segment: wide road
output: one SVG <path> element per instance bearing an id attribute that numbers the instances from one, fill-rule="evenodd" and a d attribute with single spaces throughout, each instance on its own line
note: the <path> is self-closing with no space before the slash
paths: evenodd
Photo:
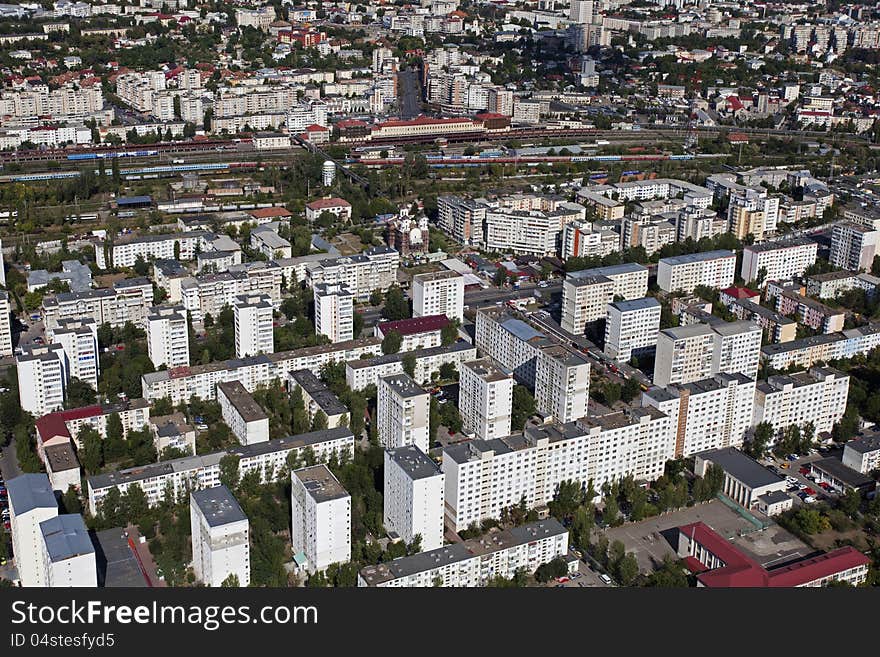
<path id="1" fill-rule="evenodd" d="M 422 113 L 420 84 L 417 70 L 408 68 L 399 72 L 398 79 L 400 115 L 401 119 L 406 120 L 414 119 Z"/>

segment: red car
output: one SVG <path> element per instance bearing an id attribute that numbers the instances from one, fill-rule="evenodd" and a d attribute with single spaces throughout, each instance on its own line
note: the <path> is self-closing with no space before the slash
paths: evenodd
<path id="1" fill-rule="evenodd" d="M 808 487 L 805 490 L 806 493 L 811 496 L 816 496 L 817 494 L 817 492 L 813 489 Z"/>
<path id="2" fill-rule="evenodd" d="M 803 475 L 806 475 L 810 473 L 810 472 L 809 468 L 805 467 L 801 467 L 800 469 L 799 467 L 799 473 Z"/>
<path id="3" fill-rule="evenodd" d="M 824 489 L 826 490 L 830 490 L 831 486 L 826 482 L 822 482 L 818 485 Z"/>

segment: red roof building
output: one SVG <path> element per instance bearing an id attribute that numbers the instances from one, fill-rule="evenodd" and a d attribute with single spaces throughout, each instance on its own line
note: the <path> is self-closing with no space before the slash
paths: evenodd
<path id="1" fill-rule="evenodd" d="M 396 331 L 402 336 L 406 336 L 442 330 L 451 320 L 444 314 L 439 315 L 433 315 L 393 321 L 380 322 L 377 326 L 377 335 L 382 338 L 392 331 Z"/>
<path id="2" fill-rule="evenodd" d="M 262 208 L 251 210 L 248 214 L 256 219 L 277 218 L 289 218 L 293 215 L 290 211 L 283 207 L 270 207 L 266 208 Z"/>
<path id="3" fill-rule="evenodd" d="M 865 582 L 870 559 L 854 548 L 849 546 L 823 554 L 791 562 L 783 566 L 768 570 L 738 549 L 701 521 L 679 527 L 679 556 L 683 557 L 688 568 L 697 575 L 698 586 L 720 588 L 745 587 L 814 587 L 827 585 L 830 581 L 843 581 L 855 585 Z"/>

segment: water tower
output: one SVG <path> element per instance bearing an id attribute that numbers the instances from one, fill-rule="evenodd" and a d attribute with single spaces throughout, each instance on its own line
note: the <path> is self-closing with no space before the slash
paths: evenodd
<path id="1" fill-rule="evenodd" d="M 332 185 L 335 179 L 336 173 L 336 166 L 334 162 L 327 160 L 322 164 L 322 182 L 325 187 L 328 187 Z"/>

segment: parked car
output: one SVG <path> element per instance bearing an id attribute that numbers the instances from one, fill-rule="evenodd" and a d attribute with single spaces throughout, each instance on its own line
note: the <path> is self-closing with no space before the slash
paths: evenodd
<path id="1" fill-rule="evenodd" d="M 818 493 L 814 489 L 809 487 L 805 489 L 805 492 L 810 496 L 814 496 Z"/>
<path id="2" fill-rule="evenodd" d="M 816 498 L 810 495 L 808 495 L 803 499 L 804 503 L 808 504 L 812 504 L 816 502 Z"/>
<path id="3" fill-rule="evenodd" d="M 805 467 L 800 467 L 799 469 L 799 473 L 805 476 L 810 474 L 810 472 L 809 468 Z"/>
<path id="4" fill-rule="evenodd" d="M 795 454 L 790 454 L 787 456 L 787 460 L 790 461 L 796 461 L 799 457 Z"/>
<path id="5" fill-rule="evenodd" d="M 612 584 L 612 580 L 611 579 L 608 575 L 603 573 L 599 575 L 600 580 L 607 585 L 611 585 Z"/>
<path id="6" fill-rule="evenodd" d="M 789 483 L 793 484 L 797 484 L 799 482 L 798 481 L 795 477 L 791 476 L 786 476 L 786 481 Z"/>

